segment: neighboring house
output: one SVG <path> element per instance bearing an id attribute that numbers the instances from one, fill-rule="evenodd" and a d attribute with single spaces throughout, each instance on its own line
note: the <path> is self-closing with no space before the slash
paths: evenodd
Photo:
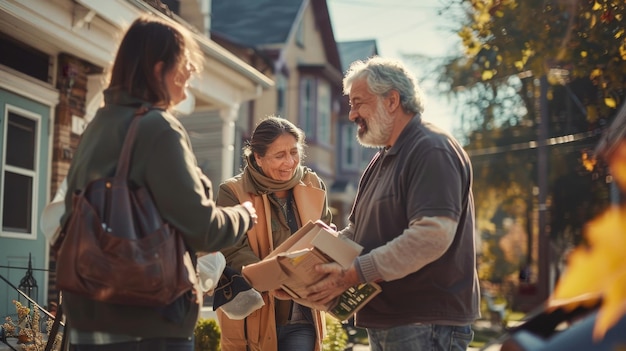
<path id="1" fill-rule="evenodd" d="M 263 118 L 273 113 L 296 123 L 305 132 L 307 145 L 305 163 L 319 174 L 329 188 L 334 183 L 336 175 L 337 138 L 336 129 L 342 97 L 341 92 L 342 69 L 329 15 L 326 0 L 212 0 L 211 22 L 210 26 L 211 38 L 274 80 L 275 86 L 240 110 L 242 114 L 237 126 L 238 136 L 241 141 L 249 139 L 251 130 Z M 236 151 L 241 152 L 241 146 Z"/>
<path id="2" fill-rule="evenodd" d="M 344 97 L 341 101 L 340 116 L 337 129 L 337 177 L 330 190 L 330 202 L 336 210 L 338 219 L 345 219 L 350 213 L 357 189 L 360 176 L 377 149 L 364 147 L 359 144 L 356 137 L 357 127 L 348 117 L 350 107 L 348 98 Z M 337 42 L 343 71 L 345 73 L 353 61 L 364 60 L 370 57 L 378 55 L 376 40 L 368 40 Z M 335 221 L 339 228 L 343 228 L 348 222 Z"/>
<path id="3" fill-rule="evenodd" d="M 231 175 L 239 153 L 234 147 L 234 126 L 241 107 L 272 86 L 273 81 L 205 36 L 210 4 L 194 0 L 176 1 L 182 16 L 189 13 L 189 22 L 178 16 L 169 17 L 158 1 L 123 0 L 0 0 L 0 275 L 17 286 L 28 271 L 37 284 L 31 296 L 43 305 L 56 299 L 54 267 L 46 240 L 40 230 L 39 217 L 67 173 L 72 156 L 84 128 L 102 102 L 102 90 L 106 85 L 106 74 L 114 58 L 118 42 L 126 27 L 141 14 L 148 13 L 181 23 L 193 29 L 194 35 L 205 55 L 205 66 L 202 75 L 190 83 L 190 99 L 179 107 L 190 115 L 189 119 L 200 131 L 189 130 L 192 139 L 207 140 L 201 134 L 202 130 L 216 130 L 212 135 L 218 157 L 210 165 L 202 164 L 215 183 Z M 4 282 L 0 280 L 0 318 L 16 312 L 11 300 L 20 297 Z M 209 152 L 198 146 L 197 153 L 202 155 Z M 33 269 L 26 271 L 30 263 Z"/>

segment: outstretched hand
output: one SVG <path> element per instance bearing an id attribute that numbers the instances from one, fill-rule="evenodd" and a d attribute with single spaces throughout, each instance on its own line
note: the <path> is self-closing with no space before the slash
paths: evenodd
<path id="1" fill-rule="evenodd" d="M 326 277 L 316 283 L 311 285 L 306 289 L 310 292 L 305 299 L 319 305 L 325 305 L 343 293 L 347 289 L 360 283 L 356 270 L 354 266 L 345 269 L 337 263 L 332 263 L 320 264 L 315 267 L 315 270 L 320 273 L 327 273 Z"/>
<path id="2" fill-rule="evenodd" d="M 253 205 L 251 201 L 246 201 L 241 204 L 248 210 L 248 211 L 255 225 L 257 223 L 257 219 L 258 219 L 257 215 L 256 210 Z"/>

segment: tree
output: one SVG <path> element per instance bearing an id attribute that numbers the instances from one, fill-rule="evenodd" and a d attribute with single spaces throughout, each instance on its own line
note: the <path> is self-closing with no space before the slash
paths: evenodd
<path id="1" fill-rule="evenodd" d="M 441 67 L 440 84 L 462 106 L 458 110 L 467 134 L 466 147 L 474 162 L 476 204 L 479 230 L 487 236 L 496 238 L 498 224 L 493 222 L 494 213 L 503 210 L 511 217 L 525 223 L 528 233 L 533 232 L 533 211 L 536 207 L 533 191 L 537 185 L 537 161 L 536 157 L 537 123 L 541 120 L 539 78 L 546 77 L 548 82 L 546 118 L 549 138 L 550 192 L 547 203 L 551 205 L 550 228 L 555 242 L 562 252 L 568 243 L 575 244 L 581 240 L 581 226 L 608 201 L 604 165 L 590 161 L 593 148 L 623 99 L 626 86 L 626 6 L 623 0 L 458 0 L 449 2 L 449 6 L 462 9 L 464 17 L 458 30 L 465 51 L 463 56 L 449 58 Z M 505 255 L 487 252 L 487 257 L 492 257 L 493 272 Z M 487 248 L 493 251 L 497 245 L 489 244 Z"/>
<path id="2" fill-rule="evenodd" d="M 476 87 L 480 85 L 487 85 L 494 89 L 519 86 L 520 78 L 547 75 L 553 85 L 576 81 L 592 84 L 591 91 L 597 87 L 597 96 L 585 95 L 581 102 L 586 111 L 587 117 L 591 123 L 614 113 L 622 99 L 625 86 L 626 61 L 625 2 L 618 0 L 461 0 L 460 4 L 466 11 L 466 19 L 458 33 L 465 49 L 465 56 L 452 59 L 445 68 L 444 79 L 452 87 Z M 528 103 L 527 89 L 520 89 L 520 97 Z M 532 84 L 531 79 L 524 84 L 522 79 L 522 85 Z"/>

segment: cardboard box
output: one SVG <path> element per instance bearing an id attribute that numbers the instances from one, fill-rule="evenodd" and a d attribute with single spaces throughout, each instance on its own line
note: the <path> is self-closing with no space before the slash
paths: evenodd
<path id="1" fill-rule="evenodd" d="M 291 295 L 297 302 L 310 307 L 320 308 L 303 299 L 307 294 L 307 287 L 321 280 L 325 275 L 314 270 L 315 265 L 322 263 L 336 262 L 345 268 L 349 267 L 362 250 L 361 246 L 350 240 L 340 238 L 334 230 L 320 221 L 312 222 L 310 221 L 279 246 L 262 261 L 243 267 L 242 274 L 257 291 L 268 291 L 281 288 Z M 340 320 L 348 319 L 380 291 L 380 287 L 372 282 L 351 288 L 331 303 L 321 308 Z"/>

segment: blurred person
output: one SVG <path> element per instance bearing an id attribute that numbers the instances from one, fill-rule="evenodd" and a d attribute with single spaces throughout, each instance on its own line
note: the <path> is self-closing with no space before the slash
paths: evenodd
<path id="1" fill-rule="evenodd" d="M 67 193 L 64 205 L 67 209 L 61 219 L 64 224 L 73 210 L 72 195 L 93 180 L 114 175 L 126 133 L 136 111 L 142 107 L 148 110 L 141 117 L 133 147 L 128 178 L 131 183 L 148 189 L 163 219 L 180 232 L 190 252 L 215 251 L 232 244 L 255 224 L 256 212 L 250 203 L 228 208 L 219 208 L 211 197 L 211 182 L 200 172 L 186 130 L 171 112 L 173 107 L 186 97 L 185 88 L 192 74 L 202 63 L 199 49 L 187 30 L 173 22 L 167 22 L 152 16 L 145 16 L 134 21 L 123 37 L 111 71 L 110 83 L 104 93 L 104 103 L 86 129 L 71 164 L 67 178 Z M 98 302 L 80 295 L 64 292 L 62 305 L 68 321 L 71 348 L 76 351 L 141 350 L 193 350 L 192 337 L 199 314 L 201 293 L 195 287 L 167 307 L 146 307 Z"/>
<path id="2" fill-rule="evenodd" d="M 258 212 L 258 224 L 233 246 L 222 250 L 228 265 L 239 272 L 243 266 L 260 261 L 307 222 L 319 220 L 331 225 L 332 216 L 328 206 L 326 188 L 322 180 L 310 169 L 301 164 L 304 155 L 305 139 L 304 133 L 288 120 L 275 116 L 270 116 L 259 123 L 253 132 L 250 140 L 243 150 L 244 165 L 243 172 L 220 185 L 216 203 L 222 206 L 230 206 L 250 198 Z M 218 309 L 218 319 L 221 329 L 221 351 L 255 350 L 304 351 L 321 350 L 325 330 L 323 314 L 294 302 L 285 291 L 262 292 L 265 305 L 243 320 L 231 320 Z"/>
<path id="3" fill-rule="evenodd" d="M 339 233 L 362 245 L 365 249 L 345 271 L 336 263 L 319 265 L 315 268 L 329 276 L 310 287 L 309 301 L 325 305 L 348 288 L 363 282 L 378 282 L 383 290 L 356 314 L 356 326 L 367 328 L 371 350 L 465 350 L 474 336 L 470 325 L 479 315 L 479 301 L 480 297 L 475 258 L 474 208 L 472 190 L 472 169 L 469 157 L 453 137 L 422 119 L 424 107 L 423 96 L 414 77 L 400 61 L 378 57 L 352 63 L 343 80 L 344 94 L 348 95 L 351 107 L 349 119 L 358 125 L 357 139 L 364 146 L 381 148 L 363 172 L 347 227 Z"/>

